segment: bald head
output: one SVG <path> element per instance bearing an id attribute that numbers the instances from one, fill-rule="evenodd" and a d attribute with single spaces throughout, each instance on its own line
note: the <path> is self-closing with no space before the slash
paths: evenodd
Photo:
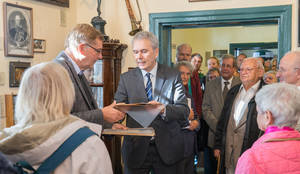
<path id="1" fill-rule="evenodd" d="M 189 61 L 190 63 L 191 59 L 192 51 L 192 47 L 188 44 L 182 44 L 177 47 L 176 60 L 177 62 L 185 60 L 185 61 Z"/>
<path id="2" fill-rule="evenodd" d="M 279 69 L 276 75 L 280 80 L 280 82 L 285 82 L 290 84 L 294 84 L 298 86 L 300 86 L 300 51 L 292 51 L 287 53 L 286 53 L 284 57 L 281 60 L 279 65 Z"/>

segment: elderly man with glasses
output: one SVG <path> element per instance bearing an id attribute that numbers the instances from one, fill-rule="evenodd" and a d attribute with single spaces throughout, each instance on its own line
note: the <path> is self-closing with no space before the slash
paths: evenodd
<path id="1" fill-rule="evenodd" d="M 84 120 L 95 123 L 103 125 L 105 127 L 111 127 L 111 123 L 118 121 L 124 118 L 125 114 L 114 109 L 115 103 L 101 109 L 99 109 L 97 104 L 93 96 L 88 82 L 83 73 L 83 71 L 93 67 L 96 61 L 102 59 L 103 37 L 101 33 L 94 28 L 88 24 L 77 24 L 73 29 L 68 35 L 65 42 L 65 50 L 60 53 L 55 60 L 55 62 L 59 63 L 67 70 L 72 81 L 74 85 L 75 91 L 75 101 L 72 108 L 71 113 L 72 114 L 79 117 Z"/>
<path id="2" fill-rule="evenodd" d="M 286 53 L 282 59 L 280 61 L 279 68 L 277 72 L 276 77 L 279 78 L 280 82 L 284 82 L 290 84 L 296 85 L 299 90 L 300 90 L 300 51 L 292 51 L 287 53 Z M 300 120 L 299 120 L 297 125 L 295 129 L 297 129 L 299 132 L 300 130 Z"/>

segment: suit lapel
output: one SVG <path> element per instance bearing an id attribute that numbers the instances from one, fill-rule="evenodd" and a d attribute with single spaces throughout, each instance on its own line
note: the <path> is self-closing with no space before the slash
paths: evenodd
<path id="1" fill-rule="evenodd" d="M 154 91 L 154 100 L 156 101 L 160 101 L 161 92 L 164 84 L 165 82 L 165 78 L 164 73 L 162 68 L 160 68 L 161 66 L 162 65 L 158 64 L 158 67 L 156 75 L 156 79 Z"/>
<path id="2" fill-rule="evenodd" d="M 79 78 L 78 75 L 75 70 L 71 62 L 69 61 L 67 56 L 64 53 L 60 55 L 64 60 L 64 61 L 66 64 L 74 80 L 74 82 L 78 87 L 81 93 L 84 98 L 84 99 L 88 105 L 90 109 L 94 109 L 94 108 L 90 102 L 90 101 L 84 89 L 82 82 Z"/>

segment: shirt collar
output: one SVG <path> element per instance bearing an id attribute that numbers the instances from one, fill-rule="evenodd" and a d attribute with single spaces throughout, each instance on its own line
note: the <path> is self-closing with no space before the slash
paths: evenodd
<path id="1" fill-rule="evenodd" d="M 247 90 L 250 91 L 256 92 L 258 90 L 260 82 L 262 81 L 260 80 L 257 81 L 259 82 L 255 82 L 257 83 L 252 86 L 250 86 L 252 87 Z M 245 86 L 241 85 L 240 90 L 244 89 L 244 87 Z M 245 91 L 247 92 L 246 89 Z"/>
<path id="2" fill-rule="evenodd" d="M 79 67 L 75 62 L 76 61 L 72 61 L 74 60 L 65 52 L 65 55 L 67 55 L 68 60 L 71 62 L 77 74 L 79 74 L 81 71 Z"/>
<path id="3" fill-rule="evenodd" d="M 228 85 L 230 86 L 232 82 L 233 78 L 233 75 L 229 80 L 225 80 L 222 76 L 221 78 L 222 82 L 223 85 L 225 81 L 226 83 L 226 81 L 230 83 Z"/>
<path id="4" fill-rule="evenodd" d="M 158 65 L 157 61 L 154 67 L 149 73 L 150 73 L 152 77 L 156 77 L 156 76 Z M 145 77 L 148 72 L 144 70 L 141 69 L 143 77 Z"/>

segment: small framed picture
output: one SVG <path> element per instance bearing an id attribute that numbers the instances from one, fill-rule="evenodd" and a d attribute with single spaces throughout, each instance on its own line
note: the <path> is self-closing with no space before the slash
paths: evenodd
<path id="1" fill-rule="evenodd" d="M 30 62 L 10 62 L 9 65 L 9 86 L 12 87 L 19 87 L 22 77 L 23 74 L 25 70 L 31 66 Z"/>
<path id="2" fill-rule="evenodd" d="M 34 39 L 34 52 L 41 53 L 45 53 L 46 51 L 46 41 L 43 39 Z"/>
<path id="3" fill-rule="evenodd" d="M 3 4 L 4 10 L 3 9 L 4 15 L 4 50 L 5 56 L 20 57 L 25 57 L 32 58 L 33 56 L 33 36 L 32 13 L 32 8 L 22 6 L 14 4 L 4 2 Z"/>

